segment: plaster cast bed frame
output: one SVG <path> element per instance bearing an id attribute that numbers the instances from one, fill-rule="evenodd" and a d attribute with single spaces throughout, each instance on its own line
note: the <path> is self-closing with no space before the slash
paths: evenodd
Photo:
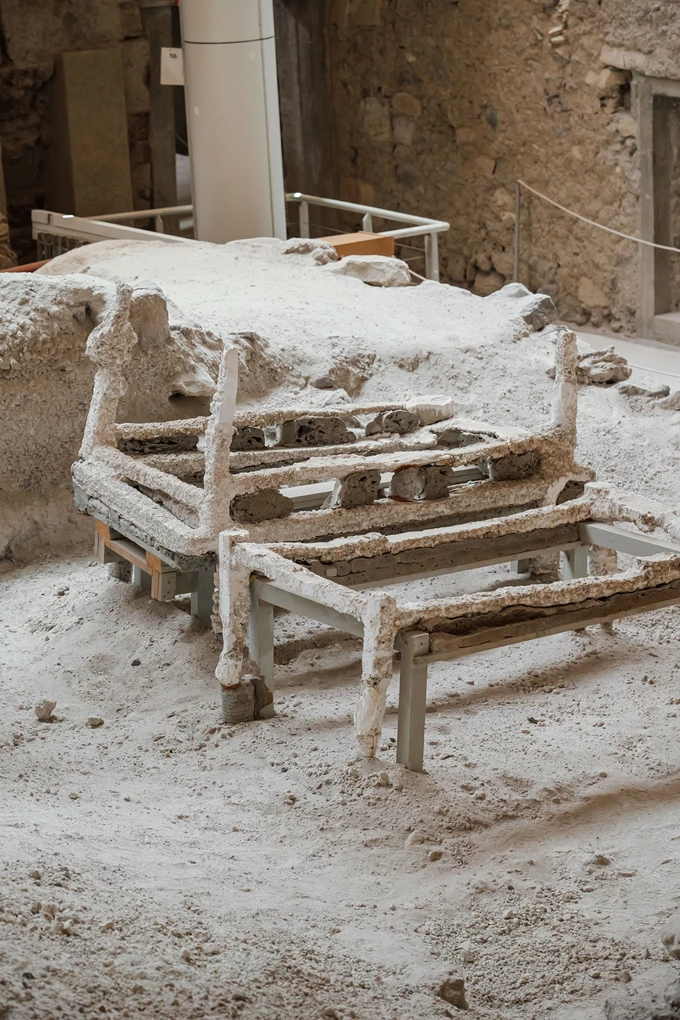
<path id="1" fill-rule="evenodd" d="M 220 616 L 225 645 L 216 672 L 223 689 L 223 705 L 243 695 L 243 634 L 249 610 L 248 580 L 228 551 L 240 543 L 307 542 L 374 531 L 413 530 L 503 514 L 558 502 L 573 481 L 583 483 L 594 475 L 575 463 L 577 390 L 575 334 L 565 329 L 556 336 L 552 421 L 537 433 L 472 423 L 491 437 L 460 448 L 437 448 L 437 432 L 423 427 L 410 435 L 366 440 L 336 449 L 282 449 L 235 452 L 231 448 L 235 427 L 280 423 L 305 413 L 301 408 L 237 411 L 238 346 L 226 345 L 209 418 L 160 423 L 117 423 L 116 415 L 136 337 L 129 320 L 130 288 L 121 285 L 87 343 L 87 352 L 98 367 L 79 460 L 72 466 L 77 507 L 98 519 L 99 558 L 134 564 L 133 579 L 149 584 L 153 597 L 169 599 L 182 592 L 192 592 L 192 611 L 207 621 L 212 605 L 214 567 L 219 559 Z M 411 503 L 382 498 L 369 505 L 297 511 L 282 519 L 263 520 L 242 528 L 230 515 L 234 497 L 284 487 L 326 483 L 370 470 L 386 475 L 429 467 L 452 469 L 456 482 L 446 497 Z M 526 454 L 539 456 L 532 475 L 501 481 L 483 477 L 478 463 L 494 464 Z M 153 449 L 154 441 L 202 436 L 204 450 L 134 456 L 117 447 L 134 440 Z M 314 410 L 315 415 L 371 412 L 396 405 L 380 405 Z M 203 469 L 203 489 L 181 478 Z M 381 602 L 377 597 L 373 622 L 364 614 L 364 626 L 377 628 Z M 442 426 L 470 428 L 469 422 L 453 418 Z M 250 697 L 250 718 L 257 711 Z M 260 714 L 269 709 L 266 696 Z"/>
<path id="2" fill-rule="evenodd" d="M 221 569 L 250 588 L 249 652 L 266 688 L 264 715 L 273 713 L 273 606 L 278 606 L 363 638 L 361 692 L 355 714 L 355 729 L 362 753 L 374 755 L 379 740 L 386 694 L 392 674 L 394 649 L 400 654 L 397 760 L 411 770 L 423 771 L 427 668 L 432 662 L 453 660 L 470 654 L 598 624 L 680 603 L 680 519 L 656 503 L 612 492 L 599 485 L 588 485 L 582 499 L 491 521 L 396 536 L 369 536 L 311 544 L 285 543 L 267 545 L 234 542 L 227 534 L 221 535 Z M 556 552 L 564 552 L 564 580 L 555 583 L 514 586 L 487 593 L 410 601 L 408 595 L 395 597 L 382 587 L 408 580 Z M 633 568 L 618 572 L 617 552 L 637 558 Z M 661 539 L 621 524 L 664 531 Z M 245 634 L 239 633 L 232 651 L 239 655 Z M 338 564 L 350 567 L 339 575 Z M 430 568 L 420 569 L 430 556 Z"/>
<path id="3" fill-rule="evenodd" d="M 369 505 L 316 510 L 296 509 L 288 516 L 248 524 L 246 534 L 251 541 L 310 540 L 366 531 L 420 526 L 557 501 L 569 482 L 590 480 L 594 475 L 574 462 L 576 403 L 576 337 L 564 330 L 556 340 L 553 422 L 536 433 L 455 419 L 438 424 L 490 433 L 490 439 L 458 448 L 440 447 L 436 426 L 422 427 L 409 435 L 368 438 L 345 446 L 232 451 L 231 446 L 235 427 L 279 424 L 311 412 L 305 408 L 237 410 L 238 350 L 235 345 L 226 346 L 209 418 L 159 423 L 116 423 L 116 414 L 136 338 L 129 321 L 129 288 L 119 285 L 116 302 L 90 336 L 86 350 L 97 365 L 93 395 L 80 454 L 72 470 L 80 508 L 108 520 L 122 536 L 157 551 L 162 558 L 215 556 L 221 530 L 245 531 L 230 515 L 234 498 L 293 485 L 298 490 L 297 507 L 306 505 L 303 487 L 323 485 L 370 470 L 387 476 L 409 468 L 451 468 L 455 484 L 448 498 L 406 502 L 383 498 Z M 134 456 L 118 448 L 122 442 L 201 436 L 205 449 Z M 506 458 L 531 453 L 539 455 L 539 467 L 531 476 L 502 481 L 484 478 L 478 463 L 497 464 Z M 349 413 L 360 414 L 398 407 L 395 403 L 310 410 L 319 418 Z M 203 471 L 203 488 L 181 479 Z"/>

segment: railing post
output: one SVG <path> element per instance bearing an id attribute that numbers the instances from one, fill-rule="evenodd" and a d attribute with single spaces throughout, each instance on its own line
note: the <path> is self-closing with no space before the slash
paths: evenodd
<path id="1" fill-rule="evenodd" d="M 439 270 L 438 238 L 436 231 L 425 235 L 424 239 L 425 243 L 425 275 L 427 279 L 433 280 L 439 282 Z"/>
<path id="2" fill-rule="evenodd" d="M 515 214 L 514 237 L 514 257 L 513 278 L 515 282 L 519 282 L 520 266 L 520 223 L 521 201 L 521 187 L 519 181 L 515 181 Z"/>
<path id="3" fill-rule="evenodd" d="M 371 213 L 365 213 L 362 219 L 362 229 L 367 232 L 373 232 L 373 218 Z"/>
<path id="4" fill-rule="evenodd" d="M 163 217 L 160 215 L 156 215 L 154 218 L 155 227 L 155 231 L 159 233 L 164 233 L 164 228 Z"/>
<path id="5" fill-rule="evenodd" d="M 307 202 L 304 201 L 299 204 L 299 222 L 300 238 L 310 238 L 309 207 Z"/>

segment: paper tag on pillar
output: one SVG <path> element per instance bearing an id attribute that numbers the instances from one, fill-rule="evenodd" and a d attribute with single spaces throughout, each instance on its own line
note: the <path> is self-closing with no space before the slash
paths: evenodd
<path id="1" fill-rule="evenodd" d="M 184 86 L 184 75 L 183 52 L 181 48 L 161 48 L 160 79 L 161 85 Z"/>

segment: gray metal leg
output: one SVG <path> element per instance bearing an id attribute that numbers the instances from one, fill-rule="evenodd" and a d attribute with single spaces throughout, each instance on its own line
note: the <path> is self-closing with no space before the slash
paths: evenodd
<path id="1" fill-rule="evenodd" d="M 132 564 L 119 557 L 114 560 L 109 561 L 109 575 L 114 578 L 123 582 L 128 583 L 132 583 Z"/>
<path id="2" fill-rule="evenodd" d="M 563 580 L 571 580 L 588 576 L 588 549 L 585 545 L 564 552 L 563 569 Z"/>
<path id="3" fill-rule="evenodd" d="M 208 626 L 211 626 L 211 619 L 213 611 L 214 581 L 214 570 L 198 570 L 197 584 L 196 588 L 191 592 L 191 615 L 199 620 Z"/>
<path id="4" fill-rule="evenodd" d="M 249 650 L 251 659 L 256 663 L 258 670 L 273 698 L 274 682 L 273 676 L 274 670 L 273 608 L 271 604 L 261 602 L 251 587 L 251 610 L 249 628 Z M 259 712 L 260 718 L 269 718 L 275 714 L 273 703 L 261 707 Z"/>
<path id="5" fill-rule="evenodd" d="M 139 567 L 133 564 L 132 573 L 132 584 L 144 590 L 150 590 L 151 586 L 151 574 L 143 570 Z"/>
<path id="6" fill-rule="evenodd" d="M 411 771 L 423 772 L 427 679 L 427 664 L 418 661 L 417 654 L 423 654 L 428 650 L 429 640 L 426 634 L 404 634 L 401 639 L 401 652 L 397 747 L 397 762 L 404 765 Z"/>

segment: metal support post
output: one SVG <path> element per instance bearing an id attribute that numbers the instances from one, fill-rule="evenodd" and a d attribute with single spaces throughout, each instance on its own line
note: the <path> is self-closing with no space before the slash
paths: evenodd
<path id="1" fill-rule="evenodd" d="M 438 237 L 435 231 L 424 236 L 425 250 L 425 275 L 427 279 L 439 282 L 439 265 L 438 242 Z"/>
<path id="2" fill-rule="evenodd" d="M 273 609 L 273 605 L 261 601 L 257 596 L 255 587 L 251 585 L 251 611 L 249 625 L 249 653 L 273 698 L 274 686 L 273 674 L 274 668 Z M 269 718 L 275 715 L 274 704 L 270 703 L 261 707 L 259 713 L 260 718 Z"/>
<path id="3" fill-rule="evenodd" d="M 144 590 L 151 590 L 151 576 L 149 572 L 144 571 L 138 566 L 133 564 L 132 571 L 132 584 Z"/>
<path id="4" fill-rule="evenodd" d="M 588 549 L 585 545 L 568 550 L 563 553 L 563 580 L 569 580 L 586 577 L 588 576 Z"/>
<path id="5" fill-rule="evenodd" d="M 197 572 L 196 586 L 191 593 L 191 615 L 199 620 L 207 626 L 211 626 L 211 620 L 213 612 L 213 602 L 215 583 L 213 569 L 201 570 Z"/>
<path id="6" fill-rule="evenodd" d="M 301 238 L 310 238 L 309 205 L 305 200 L 299 204 L 299 230 Z"/>
<path id="7" fill-rule="evenodd" d="M 427 665 L 418 659 L 429 651 L 429 635 L 422 633 L 406 633 L 401 636 L 401 650 L 397 745 L 397 761 L 411 771 L 422 772 L 423 768 L 427 681 Z"/>

